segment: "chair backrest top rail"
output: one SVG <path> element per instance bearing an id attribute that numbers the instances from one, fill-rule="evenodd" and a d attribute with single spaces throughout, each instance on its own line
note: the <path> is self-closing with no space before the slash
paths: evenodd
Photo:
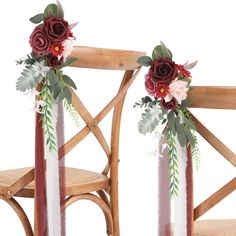
<path id="1" fill-rule="evenodd" d="M 192 101 L 191 107 L 198 108 L 202 108 L 223 109 L 236 109 L 236 86 L 193 86 L 188 93 L 189 97 Z"/>
<path id="2" fill-rule="evenodd" d="M 110 49 L 90 47 L 80 46 L 75 46 L 72 53 L 71 52 L 70 58 L 78 58 L 78 60 L 70 66 L 75 67 L 88 68 L 99 69 L 122 70 L 133 70 L 137 69 L 140 65 L 137 63 L 137 59 L 142 56 L 144 56 L 147 54 L 145 52 L 133 51 L 126 50 Z"/>

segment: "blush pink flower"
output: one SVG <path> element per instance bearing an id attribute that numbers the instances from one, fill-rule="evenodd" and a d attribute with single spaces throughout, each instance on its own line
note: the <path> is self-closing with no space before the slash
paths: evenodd
<path id="1" fill-rule="evenodd" d="M 190 89 L 186 86 L 188 86 L 188 83 L 186 81 L 178 80 L 174 80 L 174 82 L 173 80 L 169 86 L 169 94 L 176 99 L 179 104 L 184 100 L 187 98 L 187 91 Z"/>

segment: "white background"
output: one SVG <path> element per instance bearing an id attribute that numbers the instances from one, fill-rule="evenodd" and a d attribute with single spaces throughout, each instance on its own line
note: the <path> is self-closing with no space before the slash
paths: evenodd
<path id="1" fill-rule="evenodd" d="M 73 31 L 76 36 L 78 45 L 145 51 L 150 55 L 153 48 L 162 40 L 171 50 L 177 63 L 184 63 L 188 60 L 199 60 L 197 67 L 192 71 L 193 79 L 192 85 L 224 85 L 235 86 L 235 71 L 236 37 L 234 33 L 236 19 L 234 1 L 196 1 L 186 0 L 172 1 L 148 0 L 144 1 L 120 0 L 80 1 L 64 0 L 65 19 L 72 23 L 79 20 L 79 24 Z M 1 70 L 1 85 L 0 94 L 1 108 L 0 123 L 1 139 L 0 170 L 33 165 L 34 159 L 34 113 L 29 111 L 32 106 L 32 99 L 15 90 L 15 83 L 20 74 L 22 68 L 16 66 L 14 60 L 25 56 L 30 50 L 28 39 L 34 27 L 27 19 L 32 16 L 43 11 L 44 7 L 51 2 L 44 0 L 2 1 L 0 18 L 1 30 L 0 42 L 1 54 L 0 60 Z M 142 137 L 137 130 L 137 123 L 139 119 L 140 111 L 132 108 L 133 103 L 146 94 L 143 85 L 146 67 L 142 72 L 130 90 L 124 110 L 124 117 L 121 130 L 120 173 L 120 208 L 121 236 L 152 236 L 157 235 L 157 157 L 150 156 L 148 152 L 153 150 L 157 144 L 151 137 Z M 195 206 L 225 183 L 233 178 L 235 174 L 235 169 L 200 138 L 201 160 L 201 170 L 195 174 Z M 103 216 L 99 209 L 91 203 L 80 202 L 68 209 L 67 220 L 68 236 L 105 236 L 105 228 Z M 206 111 L 198 110 L 194 112 L 199 118 L 206 125 L 235 151 L 235 111 Z M 77 83 L 79 92 L 85 101 L 93 99 L 88 105 L 95 115 L 97 111 L 96 100 L 102 99 L 102 95 L 97 95 L 105 86 L 96 82 L 97 72 L 77 71 L 66 69 Z M 4 202 L 0 202 L 0 236 L 19 236 L 24 235 L 23 229 L 13 211 Z M 207 213 L 204 218 L 236 218 L 235 192 L 220 204 Z M 81 150 L 75 151 L 68 158 L 67 164 L 79 167 L 89 167 L 93 170 L 98 163 L 101 170 L 100 158 L 93 155 L 96 149 L 92 150 L 90 157 L 83 157 L 86 149 L 82 146 Z M 108 72 L 102 81 L 106 83 L 106 89 L 109 85 L 116 90 L 118 74 L 113 78 Z M 33 211 L 33 200 L 26 199 L 21 201 L 32 221 Z M 69 122 L 70 131 L 65 134 L 69 137 L 77 129 Z M 90 88 L 86 94 L 79 90 L 83 85 Z M 92 137 L 89 145 L 95 145 L 96 141 L 92 144 Z"/>

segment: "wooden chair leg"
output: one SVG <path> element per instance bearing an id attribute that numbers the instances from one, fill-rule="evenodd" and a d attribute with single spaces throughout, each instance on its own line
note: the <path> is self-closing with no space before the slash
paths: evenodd
<path id="1" fill-rule="evenodd" d="M 88 200 L 93 202 L 99 206 L 103 212 L 106 220 L 107 230 L 107 235 L 112 236 L 114 236 L 113 231 L 113 222 L 111 213 L 110 209 L 107 205 L 102 199 L 97 196 L 93 194 L 88 193 L 88 194 L 79 195 L 75 196 L 71 196 L 67 198 L 64 205 L 64 209 L 61 210 L 63 210 L 75 202 L 79 200 Z"/>
<path id="2" fill-rule="evenodd" d="M 26 236 L 34 236 L 32 228 L 30 223 L 26 214 L 22 208 L 17 201 L 13 198 L 8 199 L 0 198 L 3 200 L 11 206 L 14 210 L 18 216 L 24 228 L 24 229 Z"/>

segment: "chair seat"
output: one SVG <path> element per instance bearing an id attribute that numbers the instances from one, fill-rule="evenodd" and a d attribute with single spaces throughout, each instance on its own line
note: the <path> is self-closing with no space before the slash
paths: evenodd
<path id="1" fill-rule="evenodd" d="M 194 224 L 194 236 L 236 236 L 236 220 L 226 219 L 228 220 L 204 220 L 196 221 Z"/>
<path id="2" fill-rule="evenodd" d="M 65 167 L 65 193 L 67 196 L 72 195 L 77 195 L 105 189 L 109 186 L 109 178 L 105 175 L 98 173 L 90 171 L 75 168 Z M 29 168 L 11 169 L 13 170 L 0 171 L 0 193 L 6 192 L 6 188 L 7 189 L 19 179 L 33 168 Z M 34 180 L 17 193 L 14 196 L 34 198 L 34 191 L 35 185 Z"/>

